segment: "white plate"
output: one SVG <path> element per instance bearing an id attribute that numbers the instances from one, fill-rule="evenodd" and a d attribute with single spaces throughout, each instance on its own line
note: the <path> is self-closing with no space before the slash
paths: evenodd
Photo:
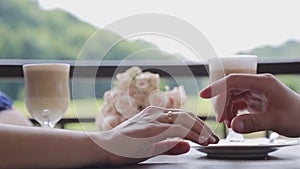
<path id="1" fill-rule="evenodd" d="M 201 146 L 193 144 L 191 144 L 191 146 L 201 152 L 206 153 L 208 157 L 213 158 L 220 158 L 225 159 L 223 158 L 247 159 L 260 158 L 264 158 L 269 155 L 267 154 L 269 153 L 277 150 L 281 147 L 290 146 L 299 144 L 299 140 L 290 140 L 278 139 L 273 142 L 274 143 L 269 143 L 269 140 L 265 138 L 260 138 L 256 139 L 245 139 L 245 141 L 241 142 L 229 142 L 225 140 L 219 140 L 221 141 L 217 144 L 213 144 L 208 146 Z"/>

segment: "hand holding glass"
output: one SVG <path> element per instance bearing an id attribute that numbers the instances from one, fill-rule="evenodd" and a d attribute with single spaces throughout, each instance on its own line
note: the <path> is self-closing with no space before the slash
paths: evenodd
<path id="1" fill-rule="evenodd" d="M 209 74 L 211 82 L 217 81 L 218 80 L 232 73 L 247 73 L 254 74 L 256 73 L 257 65 L 257 56 L 253 55 L 233 55 L 233 56 L 214 58 L 212 58 L 208 60 L 209 68 Z M 228 130 L 228 134 L 226 139 L 229 141 L 243 141 L 243 135 L 236 133 L 230 128 Z M 222 98 L 221 102 L 223 103 L 223 108 L 225 108 L 225 103 L 226 97 L 231 97 L 229 96 L 221 96 Z M 215 105 L 216 99 L 213 99 L 213 103 L 215 107 Z M 226 86 L 224 86 L 224 89 L 226 89 Z M 218 99 L 218 105 L 220 101 Z"/>
<path id="2" fill-rule="evenodd" d="M 32 117 L 40 123 L 42 127 L 53 128 L 58 121 L 62 118 L 67 109 L 69 105 L 70 100 L 69 87 L 69 73 L 70 65 L 66 64 L 52 63 L 54 64 L 28 64 L 23 66 L 24 77 L 25 81 L 25 103 L 28 110 Z"/>

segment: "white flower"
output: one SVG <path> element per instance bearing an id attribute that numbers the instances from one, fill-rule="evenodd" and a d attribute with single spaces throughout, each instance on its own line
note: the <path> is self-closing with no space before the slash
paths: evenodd
<path id="1" fill-rule="evenodd" d="M 149 105 L 161 107 L 166 108 L 168 104 L 169 100 L 168 102 L 168 98 L 167 95 L 163 92 L 157 89 L 158 90 L 153 90 L 150 94 L 148 100 L 149 98 Z"/>
<path id="2" fill-rule="evenodd" d="M 158 89 L 159 85 L 159 76 L 158 74 L 154 74 L 149 72 L 143 72 L 145 73 L 141 73 L 136 76 L 134 82 L 134 86 L 138 92 L 148 94 L 153 90 Z"/>
<path id="3" fill-rule="evenodd" d="M 127 71 L 126 69 L 126 74 L 127 74 L 132 78 L 134 78 L 136 75 L 141 73 L 143 71 L 138 67 L 133 67 L 129 68 Z"/>
<path id="4" fill-rule="evenodd" d="M 168 107 L 175 108 L 182 108 L 182 107 L 184 104 L 186 100 L 186 94 L 183 86 L 178 86 L 180 87 L 174 87 L 174 89 L 172 90 L 166 91 L 166 95 L 167 95 L 169 99 L 169 103 Z"/>
<path id="5" fill-rule="evenodd" d="M 113 97 L 114 103 L 114 105 L 116 109 L 122 116 L 124 118 L 128 119 L 140 111 L 138 108 L 138 106 L 135 101 L 135 99 L 128 94 L 128 90 L 127 92 L 119 93 L 120 92 L 115 92 Z"/>
<path id="6" fill-rule="evenodd" d="M 142 70 L 138 67 L 132 67 L 126 71 L 122 73 L 118 73 L 116 76 L 116 83 L 115 81 L 114 86 L 116 89 L 123 90 L 128 90 L 129 88 L 132 83 L 132 82 L 135 77 L 136 76 L 141 73 Z"/>
<path id="7" fill-rule="evenodd" d="M 134 91 L 136 92 L 133 92 L 129 95 L 133 98 L 134 98 L 136 103 L 139 110 L 141 110 L 148 106 L 147 101 L 147 99 L 148 95 L 141 93 Z"/>
<path id="8" fill-rule="evenodd" d="M 133 67 L 122 73 L 117 74 L 113 89 L 108 91 L 103 94 L 104 102 L 102 108 L 102 112 L 96 119 L 96 124 L 104 130 L 110 129 L 116 126 L 122 122 L 130 118 L 145 108 L 150 105 L 168 108 L 182 108 L 183 105 L 186 99 L 186 94 L 183 86 L 177 87 L 176 86 L 173 90 L 169 90 L 169 87 L 165 87 L 166 91 L 164 92 L 159 89 L 160 82 L 160 78 L 159 74 L 155 74 L 150 72 L 144 72 L 138 67 Z"/>
<path id="9" fill-rule="evenodd" d="M 112 105 L 113 103 L 113 97 L 112 92 L 110 89 L 108 92 L 107 90 L 104 94 L 103 98 L 106 104 Z"/>
<path id="10" fill-rule="evenodd" d="M 105 92 L 103 98 L 104 98 L 104 102 L 102 106 L 101 114 L 98 115 L 95 120 L 96 125 L 103 130 L 108 130 L 115 127 L 117 125 L 125 120 L 125 119 L 120 116 L 118 112 L 114 106 L 113 101 L 113 92 L 110 90 Z"/>
<path id="11" fill-rule="evenodd" d="M 114 83 L 114 87 L 117 89 L 122 90 L 128 90 L 132 80 L 132 77 L 130 76 L 126 73 L 118 73 L 116 76 L 116 80 L 118 80 Z"/>
<path id="12" fill-rule="evenodd" d="M 149 80 L 144 78 L 141 78 L 137 76 L 134 82 L 135 82 L 134 85 L 134 86 L 137 90 L 138 92 L 143 93 L 148 93 L 146 92 L 150 89 L 151 85 L 149 82 Z"/>
<path id="13" fill-rule="evenodd" d="M 149 72 L 147 72 L 151 74 L 151 76 L 149 76 L 151 86 L 155 89 L 158 89 L 159 87 L 160 82 L 160 78 L 159 74 L 153 74 Z"/>
<path id="14" fill-rule="evenodd" d="M 96 125 L 103 130 L 107 130 L 111 129 L 115 127 L 119 124 L 126 120 L 126 119 L 121 116 L 117 111 L 113 105 L 111 104 L 104 103 L 102 107 L 102 109 L 101 114 L 98 115 L 95 120 Z"/>

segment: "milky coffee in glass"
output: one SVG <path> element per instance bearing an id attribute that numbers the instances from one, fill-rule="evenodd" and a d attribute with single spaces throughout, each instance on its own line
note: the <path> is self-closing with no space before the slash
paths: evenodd
<path id="1" fill-rule="evenodd" d="M 231 73 L 245 73 L 256 74 L 257 64 L 257 56 L 253 55 L 233 55 L 233 56 L 214 58 L 212 58 L 208 60 L 209 66 L 210 78 L 211 82 L 213 82 L 217 80 L 222 78 Z"/>
<path id="2" fill-rule="evenodd" d="M 23 68 L 25 83 L 25 103 L 28 110 L 32 117 L 38 121 L 43 127 L 52 127 L 62 118 L 68 107 L 70 98 L 69 89 L 69 72 L 70 66 L 67 64 L 60 64 L 54 63 L 52 64 L 32 64 L 24 65 Z"/>
<path id="3" fill-rule="evenodd" d="M 257 68 L 257 56 L 253 55 L 233 55 L 231 56 L 214 58 L 210 58 L 208 61 L 209 67 L 209 74 L 211 82 L 217 81 L 218 80 L 232 73 L 243 73 L 256 74 Z M 233 132 L 234 131 L 230 129 L 228 130 L 229 134 L 226 138 L 234 141 L 238 140 L 237 141 L 243 140 L 243 136 Z M 224 96 L 223 103 L 223 107 L 225 104 L 225 98 Z M 213 101 L 213 105 L 215 101 L 215 99 L 214 98 Z M 226 89 L 226 86 L 224 86 L 224 89 Z"/>

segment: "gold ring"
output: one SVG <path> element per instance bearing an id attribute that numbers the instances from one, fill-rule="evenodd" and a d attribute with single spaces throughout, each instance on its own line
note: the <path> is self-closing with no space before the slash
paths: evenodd
<path id="1" fill-rule="evenodd" d="M 173 119 L 172 114 L 173 112 L 172 111 L 168 111 L 167 114 L 169 123 L 172 124 L 173 124 Z"/>

